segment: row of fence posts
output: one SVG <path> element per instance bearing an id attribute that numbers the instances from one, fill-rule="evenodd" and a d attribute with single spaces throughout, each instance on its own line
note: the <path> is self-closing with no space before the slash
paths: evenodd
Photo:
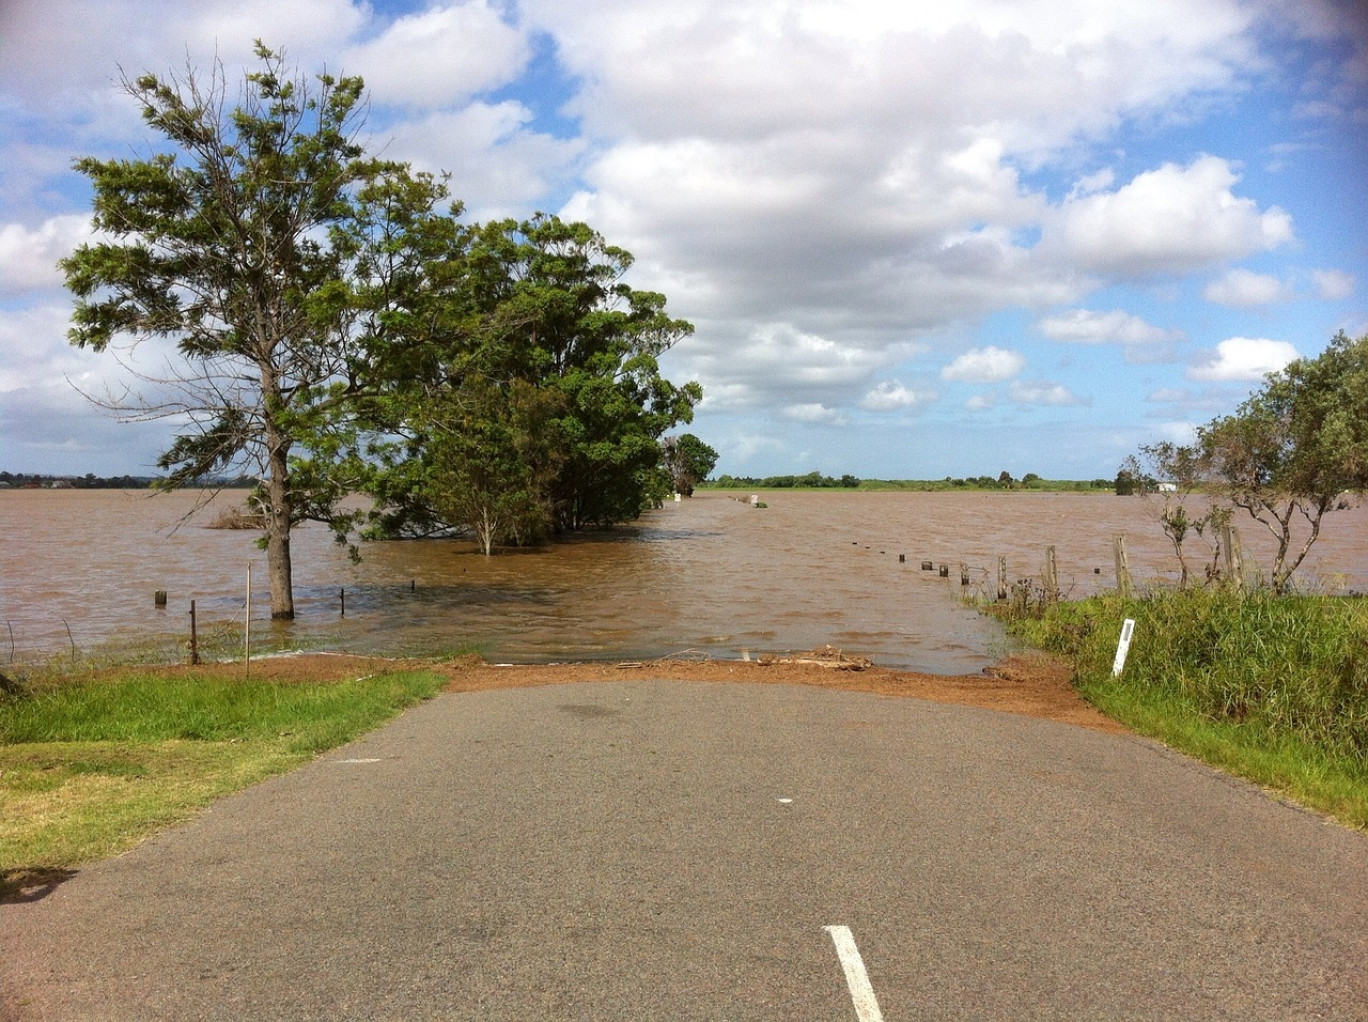
<path id="1" fill-rule="evenodd" d="M 1056 547 L 1052 545 L 1046 547 L 1042 576 L 1042 588 L 1046 599 L 1050 602 L 1057 602 L 1060 593 Z M 1118 591 L 1129 597 L 1134 590 L 1129 568 L 1124 536 L 1119 535 L 1114 538 L 1114 558 Z M 1010 590 L 1006 555 L 998 556 L 996 595 L 997 601 L 1007 601 Z M 967 588 L 971 583 L 971 568 L 966 562 L 959 562 L 960 585 Z M 939 577 L 950 578 L 950 564 L 941 563 L 939 567 Z M 925 560 L 920 563 L 923 571 L 934 571 L 936 567 L 934 561 Z"/>
<path id="2" fill-rule="evenodd" d="M 251 638 L 251 606 L 252 570 L 249 562 L 247 566 L 247 575 L 243 653 L 244 663 L 250 663 Z M 189 607 L 190 629 L 189 650 L 192 664 L 196 665 L 200 663 L 197 627 L 196 601 L 191 598 Z M 154 590 L 154 607 L 165 610 L 168 602 L 168 590 Z M 344 586 L 338 592 L 340 616 L 346 618 L 346 592 Z M 416 579 L 410 581 L 410 592 L 416 593 Z M 11 647 L 13 647 L 13 629 L 11 625 Z"/>
<path id="3" fill-rule="evenodd" d="M 1239 531 L 1227 522 L 1221 529 L 1221 552 L 1225 576 L 1238 590 L 1245 587 L 1244 565 Z M 1131 574 L 1125 536 L 1117 534 L 1113 540 L 1113 554 L 1116 588 L 1123 597 L 1129 598 L 1135 594 L 1135 585 Z M 1046 546 L 1041 583 L 1045 599 L 1052 603 L 1058 601 L 1060 592 L 1056 546 Z M 1010 590 L 1006 556 L 999 556 L 997 566 L 996 600 L 1005 601 L 1009 598 Z M 971 569 L 967 563 L 959 562 L 960 585 L 967 588 L 971 583 Z M 939 567 L 939 577 L 950 578 L 950 564 L 941 563 Z M 934 561 L 924 560 L 920 563 L 923 571 L 934 571 L 937 567 Z M 900 562 L 905 562 L 907 555 L 900 555 Z M 1101 569 L 1094 569 L 1094 573 L 1100 573 Z"/>
<path id="4" fill-rule="evenodd" d="M 1226 577 L 1241 589 L 1244 583 L 1242 550 L 1238 530 L 1229 523 L 1222 527 L 1221 543 Z M 1124 535 L 1116 535 L 1113 541 L 1114 566 L 1117 590 L 1126 598 L 1134 595 L 1134 585 L 1130 570 Z M 1046 549 L 1042 578 L 1042 587 L 1046 601 L 1057 602 L 1060 594 L 1056 546 L 1050 545 Z M 244 625 L 244 663 L 250 663 L 251 593 L 252 573 L 250 562 L 247 567 L 246 607 Z M 1006 601 L 1010 593 L 1006 556 L 998 556 L 996 595 L 997 601 Z M 199 664 L 196 603 L 193 598 L 190 602 L 190 636 L 189 649 L 192 664 Z M 961 587 L 967 587 L 972 583 L 969 564 L 961 562 L 959 568 Z M 167 590 L 155 590 L 154 606 L 164 609 L 167 605 Z M 346 618 L 346 588 L 339 588 L 340 616 Z M 941 563 L 939 567 L 939 577 L 950 578 L 950 565 Z M 920 567 L 924 571 L 934 571 L 937 566 L 932 560 L 923 560 Z M 410 592 L 416 592 L 416 580 L 410 580 Z M 906 554 L 899 554 L 899 563 L 906 563 Z M 13 648 L 13 631 L 11 626 L 11 644 Z"/>

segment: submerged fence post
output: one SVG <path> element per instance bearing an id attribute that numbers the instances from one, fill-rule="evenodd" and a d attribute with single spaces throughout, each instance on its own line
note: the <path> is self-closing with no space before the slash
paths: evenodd
<path id="1" fill-rule="evenodd" d="M 1123 597 L 1128 598 L 1132 596 L 1134 591 L 1128 563 L 1128 558 L 1124 535 L 1119 535 L 1114 538 L 1114 552 L 1116 579 L 1118 590 Z"/>
<path id="2" fill-rule="evenodd" d="M 1230 522 L 1222 526 L 1222 542 L 1224 549 L 1224 555 L 1226 575 L 1237 591 L 1242 591 L 1244 587 L 1244 574 L 1242 552 L 1238 530 Z"/>
<path id="3" fill-rule="evenodd" d="M 1008 586 L 1007 563 L 1005 556 L 999 556 L 998 561 L 998 573 L 997 596 L 997 601 L 1006 601 L 1008 594 Z"/>

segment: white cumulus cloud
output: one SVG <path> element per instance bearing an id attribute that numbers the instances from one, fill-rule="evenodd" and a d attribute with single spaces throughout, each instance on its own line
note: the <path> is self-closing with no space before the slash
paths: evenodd
<path id="1" fill-rule="evenodd" d="M 1259 338 L 1233 337 L 1222 341 L 1203 363 L 1190 367 L 1186 375 L 1193 380 L 1217 382 L 1257 382 L 1268 374 L 1280 370 L 1299 356 L 1295 347 L 1288 342 Z"/>
<path id="2" fill-rule="evenodd" d="M 1073 309 L 1040 320 L 1036 326 L 1046 337 L 1057 341 L 1089 344 L 1118 343 L 1129 346 L 1160 343 L 1175 340 L 1175 333 L 1149 323 L 1141 318 L 1118 309 L 1105 312 L 1100 312 L 1084 309 Z"/>
<path id="3" fill-rule="evenodd" d="M 0 225 L 0 295 L 14 295 L 27 291 L 60 286 L 63 278 L 56 264 L 58 260 L 70 254 L 78 244 L 90 238 L 91 234 L 89 217 L 81 214 L 51 217 L 34 230 L 19 224 Z"/>
<path id="4" fill-rule="evenodd" d="M 933 390 L 910 388 L 898 381 L 884 380 L 867 392 L 861 401 L 861 406 L 869 411 L 882 412 L 918 407 L 934 401 L 937 395 Z"/>
<path id="5" fill-rule="evenodd" d="M 1170 163 L 1140 174 L 1119 189 L 1066 199 L 1046 228 L 1043 243 L 1052 253 L 1060 254 L 1086 269 L 1126 278 L 1189 272 L 1276 248 L 1294 239 L 1291 217 L 1276 206 L 1261 210 L 1253 199 L 1237 197 L 1232 188 L 1240 179 L 1230 162 L 1215 156 L 1202 156 L 1185 167 Z"/>
<path id="6" fill-rule="evenodd" d="M 1317 296 L 1326 300 L 1341 300 L 1351 297 L 1355 288 L 1355 279 L 1353 275 L 1344 271 L 1332 270 L 1313 271 L 1312 277 Z"/>
<path id="7" fill-rule="evenodd" d="M 1276 276 L 1261 274 L 1242 268 L 1236 268 L 1228 271 L 1220 277 L 1208 283 L 1202 295 L 1208 301 L 1227 306 L 1244 307 L 1266 305 L 1289 300 L 1293 293 L 1291 288 Z"/>
<path id="8" fill-rule="evenodd" d="M 465 203 L 473 219 L 485 219 L 524 213 L 526 205 L 534 202 L 574 165 L 585 145 L 578 139 L 559 139 L 527 128 L 533 113 L 517 101 L 507 100 L 497 103 L 472 102 L 458 110 L 436 112 L 394 125 L 386 155 L 432 173 L 450 172 L 452 192 Z"/>
<path id="9" fill-rule="evenodd" d="M 784 409 L 784 413 L 787 417 L 803 423 L 832 425 L 843 425 L 846 420 L 845 414 L 838 409 L 831 408 L 820 402 L 809 402 L 790 405 Z"/>
<path id="10" fill-rule="evenodd" d="M 1016 376 L 1025 368 L 1026 358 L 1018 352 L 989 346 L 981 349 L 971 349 L 958 357 L 941 370 L 941 378 L 950 381 L 970 383 L 994 383 L 1006 381 Z"/>
<path id="11" fill-rule="evenodd" d="M 440 5 L 396 19 L 378 37 L 344 51 L 342 61 L 347 72 L 362 74 L 377 103 L 441 107 L 519 78 L 531 54 L 527 34 L 507 22 L 486 0 L 471 0 L 465 3 Z"/>
<path id="12" fill-rule="evenodd" d="M 1013 381 L 1008 388 L 1007 396 L 1013 403 L 1054 406 L 1082 405 L 1088 402 L 1074 394 L 1065 385 L 1046 381 Z"/>

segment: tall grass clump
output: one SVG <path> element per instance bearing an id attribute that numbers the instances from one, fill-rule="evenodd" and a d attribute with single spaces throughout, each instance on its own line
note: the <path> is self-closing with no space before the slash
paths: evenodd
<path id="1" fill-rule="evenodd" d="M 1095 705 L 1140 732 L 1158 738 L 1221 767 L 1282 790 L 1359 826 L 1368 826 L 1368 601 L 1358 598 L 1274 595 L 1266 590 L 1243 594 L 1218 587 L 1157 591 L 1129 600 L 1113 594 L 1051 605 L 1045 602 L 1007 613 L 1009 630 L 1027 643 L 1062 655 L 1073 662 L 1078 690 Z M 1127 617 L 1137 622 L 1122 676 L 1113 678 L 1112 669 L 1121 627 Z"/>

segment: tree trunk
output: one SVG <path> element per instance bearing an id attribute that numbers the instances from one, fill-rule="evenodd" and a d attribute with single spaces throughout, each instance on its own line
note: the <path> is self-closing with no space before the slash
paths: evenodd
<path id="1" fill-rule="evenodd" d="M 267 562 L 271 602 L 271 615 L 273 620 L 293 620 L 295 615 L 293 602 L 290 539 L 292 511 L 289 481 L 288 444 L 268 422 L 268 474 L 267 485 L 269 501 L 267 512 Z"/>

